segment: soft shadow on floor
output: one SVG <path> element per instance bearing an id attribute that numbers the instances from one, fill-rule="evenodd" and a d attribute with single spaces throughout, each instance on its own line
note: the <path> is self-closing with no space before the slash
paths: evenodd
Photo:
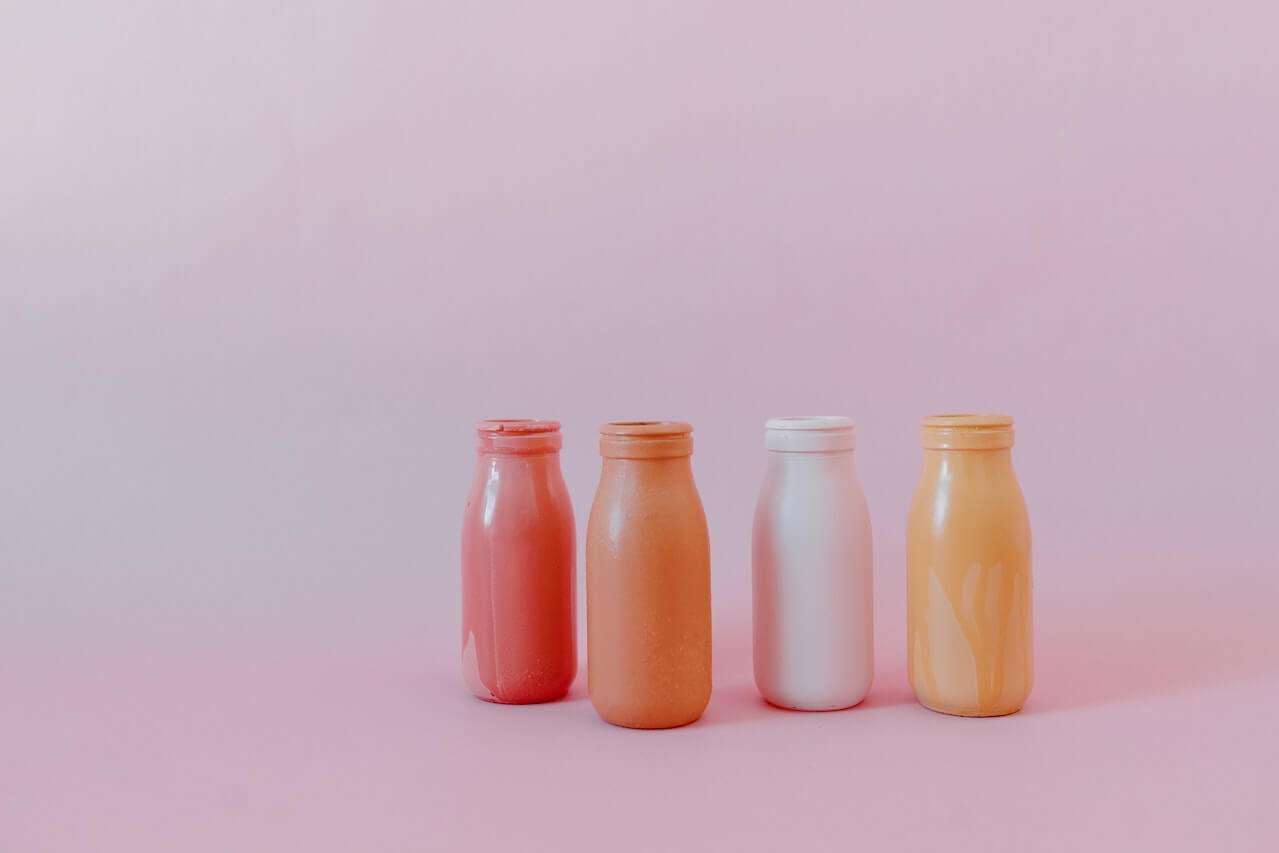
<path id="1" fill-rule="evenodd" d="M 699 725 L 742 724 L 789 716 L 859 715 L 914 702 L 899 655 L 882 664 L 877 658 L 875 679 L 867 698 L 852 708 L 823 712 L 799 711 L 777 707 L 766 702 L 759 693 L 753 680 L 752 629 L 749 622 L 739 621 L 716 631 L 714 653 L 714 689 L 709 706 Z"/>
<path id="2" fill-rule="evenodd" d="M 1272 615 L 1279 600 L 1279 567 L 1165 557 L 1159 560 L 1134 559 L 1106 566 L 1108 572 L 1089 571 L 1089 575 L 1107 577 L 1110 582 L 1094 583 L 1093 596 L 1052 597 L 1052 584 L 1040 583 L 1036 590 L 1036 684 L 1023 714 L 1044 713 L 1152 698 L 1265 677 L 1279 677 L 1279 631 Z"/>
<path id="3" fill-rule="evenodd" d="M 753 684 L 737 682 L 729 685 L 715 686 L 709 706 L 698 725 L 716 725 L 749 723 L 766 719 L 776 714 L 784 712 L 767 704 L 758 693 Z"/>
<path id="4" fill-rule="evenodd" d="M 1273 617 L 1279 601 L 1279 564 L 1165 555 L 1073 563 L 1060 558 L 1036 563 L 1035 616 L 1035 686 L 1022 715 L 1049 713 L 1169 696 L 1262 678 L 1279 678 L 1279 621 Z M 750 622 L 746 618 L 714 630 L 714 692 L 700 725 L 743 724 L 791 714 L 809 714 L 772 707 L 759 696 L 752 678 Z M 892 613 L 879 632 L 875 681 L 867 698 L 857 707 L 828 714 L 864 714 L 915 703 L 904 667 L 905 638 L 900 615 Z M 450 662 L 413 677 L 412 691 L 439 697 L 468 698 L 459 672 L 452 671 Z M 586 662 L 564 703 L 588 703 Z"/>
<path id="5" fill-rule="evenodd" d="M 408 689 L 413 695 L 437 701 L 443 700 L 476 703 L 480 706 L 488 706 L 513 709 L 541 707 L 560 704 L 577 704 L 589 702 L 586 671 L 584 665 L 580 670 L 567 695 L 562 698 L 548 702 L 523 705 L 504 705 L 485 701 L 471 695 L 460 673 L 460 667 L 455 671 L 450 671 L 446 665 L 438 664 L 410 675 Z"/>
<path id="6" fill-rule="evenodd" d="M 786 716 L 853 716 L 877 712 L 884 709 L 916 704 L 914 698 L 907 684 L 904 673 L 895 673 L 885 686 L 880 686 L 877 679 L 866 699 L 854 707 L 829 711 L 802 711 L 783 708 L 769 704 L 761 696 L 753 682 L 738 681 L 725 685 L 716 685 L 710 704 L 701 722 L 711 725 L 748 723 Z"/>
<path id="7" fill-rule="evenodd" d="M 869 695 L 855 710 L 872 710 L 899 707 L 903 705 L 915 705 L 916 701 L 913 693 L 909 686 L 908 677 L 904 667 L 899 665 L 882 670 L 878 668 Z"/>
<path id="8" fill-rule="evenodd" d="M 713 690 L 709 705 L 698 725 L 740 724 L 765 719 L 779 711 L 766 703 L 756 690 L 753 683 L 751 626 L 749 621 L 738 620 L 724 625 L 716 623 L 713 640 Z"/>

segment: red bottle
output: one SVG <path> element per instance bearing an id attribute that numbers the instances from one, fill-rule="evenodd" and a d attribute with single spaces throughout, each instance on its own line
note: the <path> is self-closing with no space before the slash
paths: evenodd
<path id="1" fill-rule="evenodd" d="M 552 420 L 484 420 L 477 424 L 477 469 L 464 513 L 462 536 L 462 665 L 465 683 L 478 698 L 499 703 L 521 704 L 551 701 L 565 696 L 576 675 L 575 536 L 573 510 L 559 464 L 560 424 Z"/>

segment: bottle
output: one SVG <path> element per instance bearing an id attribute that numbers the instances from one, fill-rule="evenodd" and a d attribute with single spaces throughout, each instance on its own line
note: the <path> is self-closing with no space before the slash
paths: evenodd
<path id="1" fill-rule="evenodd" d="M 477 467 L 465 509 L 462 532 L 462 668 L 466 684 L 478 698 L 507 705 L 555 701 L 567 694 L 576 674 L 575 559 L 576 551 L 573 509 L 559 463 L 560 425 L 555 421 L 516 419 L 483 420 L 477 424 Z"/>
<path id="2" fill-rule="evenodd" d="M 908 664 L 910 683 L 919 702 L 934 711 L 964 716 L 999 716 L 1020 710 L 1032 687 L 1032 606 L 1031 541 L 1027 508 L 1012 465 L 1013 421 L 1006 415 L 963 414 L 929 416 L 922 421 L 923 471 L 909 510 L 907 538 Z"/>
<path id="3" fill-rule="evenodd" d="M 774 418 L 766 422 L 765 445 L 769 452 L 765 478 L 757 502 L 752 541 L 754 609 L 754 671 L 757 688 L 768 702 L 784 708 L 815 711 L 843 709 L 858 704 L 866 695 L 873 679 L 873 582 L 871 529 L 867 506 L 854 463 L 854 425 L 845 417 Z"/>
<path id="4" fill-rule="evenodd" d="M 614 725 L 645 729 L 669 728 L 688 724 L 701 717 L 711 694 L 711 623 L 709 542 L 704 512 L 693 478 L 690 457 L 693 447 L 690 425 L 674 421 L 612 422 L 600 428 L 601 476 L 589 518 L 586 548 L 589 695 L 601 718 Z"/>

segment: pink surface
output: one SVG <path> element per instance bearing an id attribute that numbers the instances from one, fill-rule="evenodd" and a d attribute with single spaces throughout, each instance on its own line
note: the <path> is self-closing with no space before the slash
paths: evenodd
<path id="1" fill-rule="evenodd" d="M 616 850 L 838 848 L 1274 850 L 1279 779 L 1279 569 L 1274 546 L 1279 183 L 1277 12 L 1245 2 L 817 6 L 785 15 L 773 4 L 553 4 L 137 3 L 103 12 L 100 4 L 28 4 L 0 18 L 0 471 L 0 849 L 7 851 L 592 849 L 606 836 Z M 526 708 L 495 707 L 468 696 L 458 671 L 459 523 L 473 464 L 471 424 L 481 417 L 555 417 L 564 423 L 563 466 L 582 530 L 599 469 L 594 430 L 607 418 L 682 418 L 695 424 L 694 470 L 710 522 L 717 688 L 703 722 L 677 732 L 630 732 L 599 722 L 578 684 L 567 702 Z M 1016 462 L 1035 534 L 1037 686 L 1024 712 L 1004 720 L 952 720 L 914 706 L 904 680 L 903 520 L 920 464 L 918 417 L 942 410 L 1001 410 L 1017 417 Z M 877 682 L 862 708 L 819 716 L 768 709 L 753 693 L 749 656 L 749 533 L 768 415 L 849 413 L 876 538 Z"/>

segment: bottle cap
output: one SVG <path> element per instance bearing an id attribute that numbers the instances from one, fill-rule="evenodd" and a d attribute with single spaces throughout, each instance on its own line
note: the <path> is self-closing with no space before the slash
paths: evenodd
<path id="1" fill-rule="evenodd" d="M 851 418 L 840 416 L 804 416 L 800 417 L 780 417 L 767 420 L 765 426 L 765 446 L 769 451 L 790 452 L 827 452 L 852 450 L 855 445 L 855 426 Z"/>

